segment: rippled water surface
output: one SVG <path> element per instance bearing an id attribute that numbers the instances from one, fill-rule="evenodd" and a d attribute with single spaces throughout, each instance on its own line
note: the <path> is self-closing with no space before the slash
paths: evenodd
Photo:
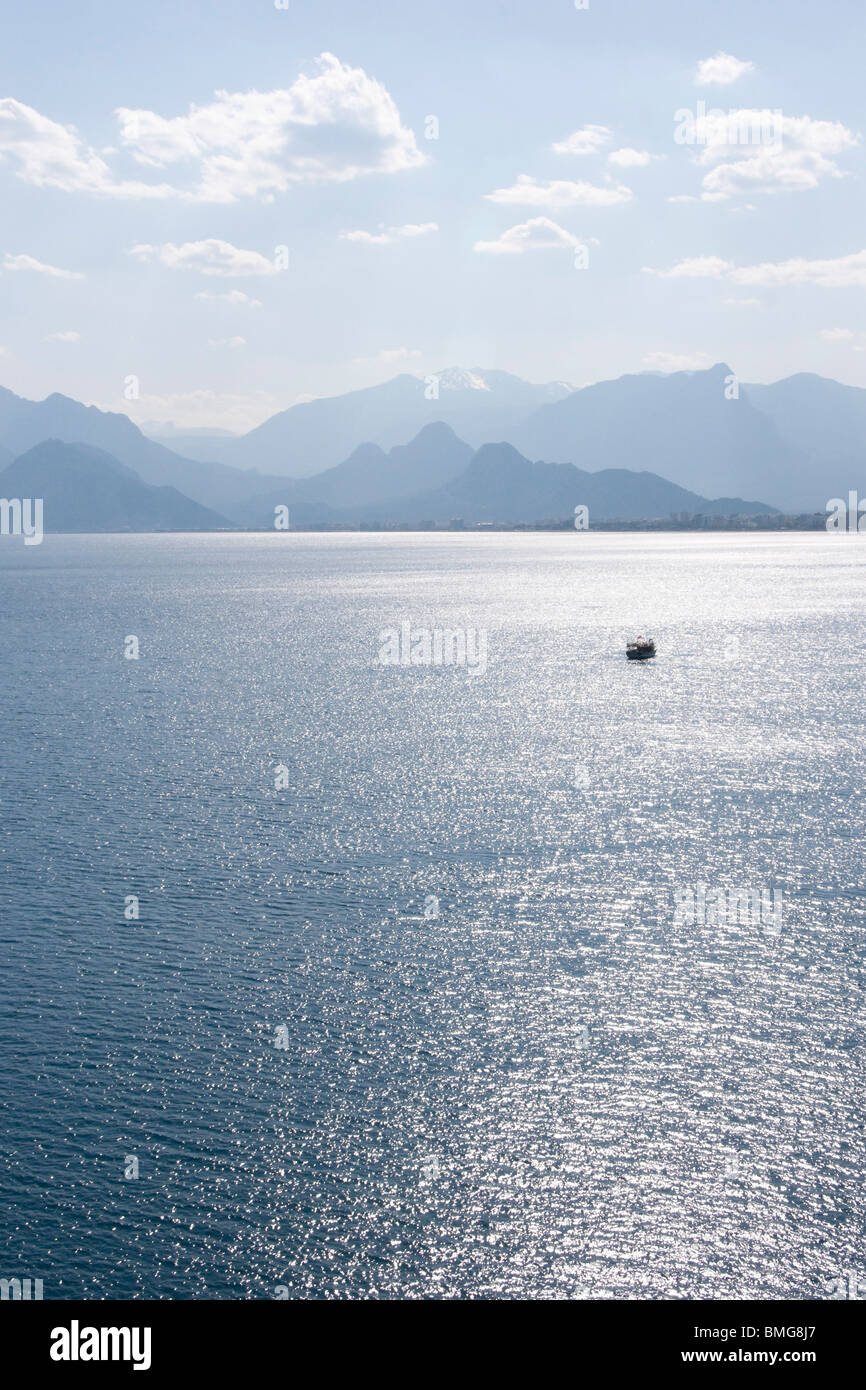
<path id="1" fill-rule="evenodd" d="M 0 1222 L 0 1275 L 42 1277 L 47 1298 L 403 1297 L 820 1298 L 845 1271 L 864 1271 L 864 695 L 866 540 L 823 535 L 559 535 L 48 537 L 40 548 L 0 540 L 0 713 L 1 1128 L 8 1157 Z M 376 665 L 383 630 L 409 621 L 413 628 L 470 627 L 488 633 L 487 669 Z M 695 884 L 781 893 L 781 933 L 753 921 L 682 920 L 674 895 Z M 625 639 L 650 628 L 660 648 L 655 664 L 626 663 Z M 123 659 L 126 636 L 139 637 L 140 660 Z M 124 920 L 128 896 L 140 897 L 140 919 Z"/>

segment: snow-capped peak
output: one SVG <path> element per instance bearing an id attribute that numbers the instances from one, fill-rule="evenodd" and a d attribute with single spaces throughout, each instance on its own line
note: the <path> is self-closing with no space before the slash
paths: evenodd
<path id="1" fill-rule="evenodd" d="M 437 374 L 440 390 L 478 390 L 487 391 L 491 389 L 483 376 L 479 372 L 453 367 L 444 370 Z"/>

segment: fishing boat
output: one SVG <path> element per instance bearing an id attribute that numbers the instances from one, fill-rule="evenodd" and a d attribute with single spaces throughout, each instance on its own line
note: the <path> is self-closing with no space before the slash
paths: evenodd
<path id="1" fill-rule="evenodd" d="M 656 647 L 653 639 L 639 636 L 633 641 L 627 643 L 626 650 L 626 655 L 629 660 L 645 660 L 656 656 Z"/>

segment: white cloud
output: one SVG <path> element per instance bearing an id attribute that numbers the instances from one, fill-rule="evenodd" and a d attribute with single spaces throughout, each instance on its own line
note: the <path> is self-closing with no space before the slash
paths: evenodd
<path id="1" fill-rule="evenodd" d="M 622 185 L 602 187 L 585 182 L 557 180 L 541 184 L 529 175 L 520 175 L 513 186 L 484 195 L 488 200 L 498 204 L 532 206 L 559 209 L 575 206 L 605 206 L 627 202 L 633 197 L 632 190 Z"/>
<path id="2" fill-rule="evenodd" d="M 752 62 L 740 60 L 729 54 L 719 51 L 715 56 L 699 62 L 695 77 L 696 85 L 730 85 L 746 72 L 754 71 L 756 65 Z"/>
<path id="3" fill-rule="evenodd" d="M 820 330 L 819 336 L 828 341 L 840 341 L 853 339 L 855 335 L 852 330 L 844 328 L 828 329 Z"/>
<path id="4" fill-rule="evenodd" d="M 400 227 L 391 229 L 400 237 L 411 238 L 427 234 L 427 233 L 439 230 L 437 222 L 428 222 L 423 224 L 405 224 Z"/>
<path id="5" fill-rule="evenodd" d="M 699 162 L 704 165 L 718 163 L 742 152 L 744 146 L 753 145 L 757 150 L 768 149 L 774 152 L 787 148 L 803 149 L 819 155 L 836 155 L 859 144 L 859 138 L 841 122 L 816 120 L 808 116 L 795 117 L 767 108 L 736 108 L 727 112 L 711 110 L 695 118 L 694 130 Z"/>
<path id="6" fill-rule="evenodd" d="M 217 93 L 211 104 L 191 107 L 186 115 L 166 118 L 148 109 L 118 108 L 120 143 L 137 163 L 155 170 L 170 165 L 193 166 L 192 187 L 118 180 L 103 156 L 84 144 L 74 127 L 63 126 L 11 98 L 0 101 L 0 158 L 10 156 L 18 161 L 18 177 L 31 184 L 118 198 L 179 198 L 225 204 L 255 195 L 268 199 L 298 184 L 353 179 L 366 174 L 400 172 L 426 163 L 412 131 L 403 125 L 396 105 L 384 86 L 360 69 L 344 65 L 332 54 L 321 54 L 314 76 L 300 75 L 288 89 L 267 92 Z M 111 146 L 102 153 L 117 155 Z"/>
<path id="7" fill-rule="evenodd" d="M 62 269 L 41 262 L 26 254 L 14 255 L 10 253 L 5 253 L 2 270 L 17 272 L 23 271 L 39 273 L 55 278 L 60 278 L 72 280 L 80 280 L 85 278 L 82 273 Z"/>
<path id="8" fill-rule="evenodd" d="M 729 112 L 708 113 L 694 120 L 696 164 L 709 168 L 702 181 L 702 200 L 721 201 L 735 196 L 809 190 L 815 188 L 824 179 L 846 177 L 833 158 L 859 145 L 859 137 L 841 123 L 786 116 L 769 110 L 740 109 Z"/>
<path id="9" fill-rule="evenodd" d="M 116 182 L 108 165 L 100 155 L 82 143 L 74 127 L 59 124 L 12 98 L 0 99 L 0 161 L 10 157 L 18 162 L 17 176 L 26 183 L 37 186 L 123 198 L 163 198 L 173 196 L 172 187 L 124 181 Z"/>
<path id="10" fill-rule="evenodd" d="M 644 272 L 663 278 L 710 278 L 719 279 L 733 268 L 733 263 L 716 256 L 688 258 L 667 270 L 660 270 L 647 267 L 642 268 Z"/>
<path id="11" fill-rule="evenodd" d="M 775 287 L 808 284 L 829 288 L 866 287 L 866 250 L 843 257 L 811 260 L 795 258 L 780 262 L 768 262 L 738 268 L 734 263 L 712 256 L 687 259 L 668 270 L 658 270 L 647 267 L 642 268 L 648 273 L 666 278 L 700 278 L 725 279 L 737 285 Z"/>
<path id="12" fill-rule="evenodd" d="M 383 229 L 380 233 L 373 234 L 363 230 L 344 231 L 339 234 L 339 240 L 381 245 L 392 244 L 395 238 Z"/>
<path id="13" fill-rule="evenodd" d="M 572 134 L 563 141 L 555 142 L 552 146 L 553 151 L 560 154 L 584 155 L 596 153 L 611 137 L 610 129 L 600 125 L 588 125 Z"/>
<path id="14" fill-rule="evenodd" d="M 251 308 L 262 308 L 262 301 L 251 297 L 239 290 L 226 291 L 228 292 L 198 291 L 195 295 L 195 299 L 203 301 L 223 302 L 235 306 L 245 306 Z"/>
<path id="15" fill-rule="evenodd" d="M 208 339 L 208 345 L 212 348 L 229 348 L 234 349 L 242 347 L 246 345 L 246 340 L 240 336 L 234 336 L 229 338 L 219 339 Z"/>
<path id="16" fill-rule="evenodd" d="M 866 250 L 849 256 L 832 259 L 821 259 L 809 260 L 797 258 L 775 263 L 764 263 L 753 266 L 734 269 L 731 273 L 731 280 L 742 285 L 767 286 L 778 286 L 808 284 L 829 288 L 866 287 Z"/>
<path id="17" fill-rule="evenodd" d="M 398 109 L 385 87 L 362 70 L 344 65 L 331 53 L 321 54 L 315 76 L 300 75 L 288 90 L 239 93 L 217 92 L 215 101 L 204 107 L 192 106 L 187 115 L 166 119 L 149 110 L 119 109 L 121 140 L 139 162 L 153 166 L 192 161 L 199 165 L 199 179 L 192 196 L 203 201 L 231 202 L 243 197 L 284 192 L 294 184 L 324 181 L 347 181 L 369 173 L 393 173 L 420 166 L 427 161 L 417 146 L 413 132 L 402 125 Z"/>
<path id="18" fill-rule="evenodd" d="M 434 222 L 429 222 L 422 224 L 406 224 L 401 226 L 387 227 L 381 226 L 379 232 L 373 233 L 362 230 L 356 230 L 344 231 L 339 234 L 339 239 L 354 242 L 383 245 L 390 244 L 402 239 L 410 239 L 425 235 L 439 230 L 438 224 Z"/>
<path id="19" fill-rule="evenodd" d="M 737 297 L 733 298 L 729 297 L 723 300 L 723 304 L 733 307 L 749 307 L 758 306 L 762 303 L 758 298 L 748 297 Z"/>
<path id="20" fill-rule="evenodd" d="M 169 242 L 160 246 L 139 244 L 130 248 L 129 254 L 144 262 L 155 258 L 170 269 L 196 271 L 206 275 L 229 278 L 247 276 L 267 276 L 279 273 L 277 264 L 258 252 L 238 248 L 229 243 L 213 237 L 199 242 L 185 243 L 179 246 Z"/>
<path id="21" fill-rule="evenodd" d="M 699 352 L 680 354 L 660 350 L 646 354 L 642 360 L 642 364 L 650 370 L 655 370 L 665 372 L 674 372 L 704 369 L 713 364 L 711 360 L 704 352 Z"/>
<path id="22" fill-rule="evenodd" d="M 757 151 L 746 159 L 718 166 L 707 174 L 702 181 L 702 200 L 707 201 L 723 201 L 733 197 L 784 192 L 807 191 L 816 188 L 823 177 L 844 177 L 833 161 L 809 152 L 792 150 L 776 151 L 770 149 Z"/>
<path id="23" fill-rule="evenodd" d="M 643 167 L 649 164 L 653 158 L 652 154 L 646 151 L 640 151 L 630 147 L 626 147 L 611 152 L 608 157 L 608 162 L 620 168 Z"/>
<path id="24" fill-rule="evenodd" d="M 52 341 L 62 343 L 75 343 L 80 341 L 81 335 L 78 331 L 58 331 L 46 335 L 46 341 Z"/>
<path id="25" fill-rule="evenodd" d="M 579 238 L 566 231 L 553 221 L 545 217 L 538 217 L 508 229 L 495 241 L 480 241 L 475 243 L 474 248 L 476 252 L 492 254 L 520 254 L 530 250 L 549 249 L 576 248 L 584 244 Z"/>

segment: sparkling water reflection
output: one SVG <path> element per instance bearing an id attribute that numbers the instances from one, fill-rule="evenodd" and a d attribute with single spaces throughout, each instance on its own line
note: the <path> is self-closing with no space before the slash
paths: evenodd
<path id="1" fill-rule="evenodd" d="M 0 1121 L 11 1157 L 0 1229 L 0 1274 L 43 1277 L 46 1297 L 338 1297 L 821 1298 L 844 1271 L 863 1269 L 864 706 L 862 691 L 866 541 L 830 536 L 601 535 L 49 537 L 39 549 L 3 544 L 1 918 L 3 1050 Z M 487 632 L 487 668 L 376 665 L 382 631 L 403 623 Z M 780 890 L 785 914 L 778 939 L 753 924 L 676 921 L 674 892 L 692 884 Z M 644 629 L 661 653 L 653 664 L 626 663 L 624 641 Z M 139 636 L 140 660 L 122 658 L 127 634 Z M 126 896 L 140 897 L 140 919 L 124 920 Z M 127 1155 L 139 1158 L 139 1178 L 124 1178 Z"/>

